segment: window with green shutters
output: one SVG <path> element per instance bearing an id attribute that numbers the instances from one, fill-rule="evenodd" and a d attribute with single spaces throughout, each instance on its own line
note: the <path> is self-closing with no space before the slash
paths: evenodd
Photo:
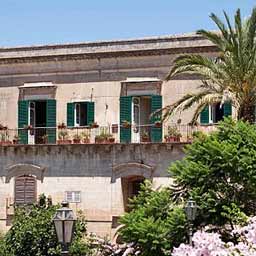
<path id="1" fill-rule="evenodd" d="M 67 103 L 67 126 L 69 127 L 73 127 L 74 125 L 74 108 L 75 104 L 73 103 Z"/>
<path id="2" fill-rule="evenodd" d="M 153 95 L 151 98 L 151 113 L 153 113 L 157 110 L 161 109 L 162 107 L 162 96 L 158 95 Z M 162 127 L 156 127 L 152 126 L 151 129 L 151 142 L 162 142 Z M 157 114 L 159 115 L 155 115 L 151 118 L 151 122 L 153 125 L 156 121 L 160 121 L 161 119 L 161 113 Z"/>
<path id="3" fill-rule="evenodd" d="M 130 96 L 121 96 L 120 99 L 120 142 L 123 143 L 127 143 L 131 142 L 131 127 L 122 127 L 122 123 L 125 121 L 129 122 L 131 124 L 132 119 L 131 121 L 132 105 L 132 97 Z"/>
<path id="4" fill-rule="evenodd" d="M 24 127 L 28 125 L 28 115 L 29 101 L 27 100 L 22 100 L 18 102 L 18 125 L 19 131 L 18 129 L 19 143 L 22 144 L 28 144 L 28 131 L 23 129 L 25 128 Z"/>
<path id="5" fill-rule="evenodd" d="M 89 125 L 93 123 L 94 123 L 95 111 L 95 103 L 93 102 L 87 102 L 87 125 Z"/>
<path id="6" fill-rule="evenodd" d="M 93 123 L 95 119 L 95 103 L 93 102 L 75 102 L 73 103 L 67 103 L 67 126 L 69 127 L 73 127 L 77 125 L 80 126 L 85 126 L 89 125 Z"/>
<path id="7" fill-rule="evenodd" d="M 210 106 L 209 105 L 205 107 L 202 111 L 200 115 L 200 123 L 203 124 L 216 123 L 221 120 L 225 117 L 232 116 L 232 106 L 231 102 L 225 102 L 222 107 L 220 102 Z"/>
<path id="8" fill-rule="evenodd" d="M 203 124 L 209 124 L 209 105 L 207 105 L 202 111 L 200 115 L 200 123 Z"/>
<path id="9" fill-rule="evenodd" d="M 55 99 L 51 99 L 46 101 L 46 125 L 47 129 L 48 143 L 52 143 L 52 144 L 56 143 L 56 101 Z"/>
<path id="10" fill-rule="evenodd" d="M 223 106 L 224 110 L 224 115 L 225 117 L 232 116 L 232 106 L 231 102 L 225 102 Z"/>

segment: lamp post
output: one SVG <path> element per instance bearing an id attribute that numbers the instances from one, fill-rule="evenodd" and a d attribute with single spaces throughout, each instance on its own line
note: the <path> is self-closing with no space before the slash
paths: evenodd
<path id="1" fill-rule="evenodd" d="M 73 210 L 68 207 L 68 203 L 64 201 L 63 200 L 62 204 L 62 208 L 58 209 L 57 210 L 53 219 L 54 224 L 55 228 L 57 234 L 58 242 L 61 243 L 62 249 L 62 255 L 68 255 L 68 247 L 72 240 L 73 231 L 74 225 L 76 218 L 73 212 Z"/>
<path id="2" fill-rule="evenodd" d="M 187 218 L 189 222 L 189 244 L 192 245 L 193 226 L 193 221 L 194 221 L 196 217 L 197 207 L 196 202 L 191 198 L 190 198 L 187 203 L 185 207 L 185 211 Z"/>

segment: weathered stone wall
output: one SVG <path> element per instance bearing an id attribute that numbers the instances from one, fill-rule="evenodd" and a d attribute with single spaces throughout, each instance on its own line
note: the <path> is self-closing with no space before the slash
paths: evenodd
<path id="1" fill-rule="evenodd" d="M 54 203 L 59 202 L 63 200 L 65 191 L 81 191 L 81 203 L 76 203 L 71 205 L 75 210 L 82 209 L 87 215 L 89 231 L 96 232 L 100 235 L 105 235 L 114 236 L 115 229 L 112 229 L 112 217 L 121 215 L 124 211 L 123 193 L 121 182 L 121 178 L 137 175 L 152 179 L 155 187 L 169 184 L 171 180 L 166 170 L 172 162 L 183 157 L 183 144 L 165 144 L 158 143 L 154 144 L 123 144 L 99 145 L 95 144 L 85 145 L 46 145 L 10 146 L 0 147 L 0 229 L 4 230 L 8 221 L 7 214 L 11 210 L 6 208 L 6 199 L 13 202 L 14 196 L 14 180 L 15 176 L 30 173 L 37 177 L 37 195 L 44 193 L 52 196 Z M 37 165 L 38 168 L 29 168 Z"/>

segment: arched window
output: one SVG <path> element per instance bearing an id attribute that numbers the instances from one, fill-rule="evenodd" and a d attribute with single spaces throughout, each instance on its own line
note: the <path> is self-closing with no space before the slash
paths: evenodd
<path id="1" fill-rule="evenodd" d="M 36 202 L 36 178 L 30 175 L 23 175 L 15 178 L 15 205 L 23 205 L 32 204 Z"/>

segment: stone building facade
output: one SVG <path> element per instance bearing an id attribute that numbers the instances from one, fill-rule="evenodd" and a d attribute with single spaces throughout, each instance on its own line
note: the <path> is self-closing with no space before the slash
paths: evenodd
<path id="1" fill-rule="evenodd" d="M 190 120 L 193 109 L 173 116 L 164 124 L 158 123 L 159 117 L 151 117 L 151 113 L 175 101 L 189 92 L 196 91 L 200 82 L 195 75 L 180 76 L 170 81 L 164 81 L 175 57 L 187 53 L 198 53 L 213 57 L 217 55 L 216 47 L 198 35 L 186 34 L 187 35 L 114 41 L 10 48 L 0 48 L 0 145 L 0 200 L 0 227 L 5 230 L 10 224 L 14 205 L 30 203 L 41 193 L 52 196 L 54 202 L 59 202 L 64 199 L 68 200 L 72 208 L 84 210 L 88 220 L 89 231 L 114 238 L 118 219 L 127 209 L 128 198 L 137 193 L 140 182 L 147 178 L 152 179 L 155 187 L 168 184 L 171 180 L 166 171 L 171 162 L 183 157 L 182 146 L 187 140 L 192 128 L 187 125 Z M 201 114 L 202 129 L 210 130 L 216 119 L 233 112 L 229 105 L 220 114 L 215 106 L 210 106 Z M 181 131 L 182 137 L 180 143 L 165 143 L 164 137 L 172 126 Z M 70 139 L 78 139 L 82 141 L 72 143 Z M 113 138 L 111 143 L 109 138 Z"/>

